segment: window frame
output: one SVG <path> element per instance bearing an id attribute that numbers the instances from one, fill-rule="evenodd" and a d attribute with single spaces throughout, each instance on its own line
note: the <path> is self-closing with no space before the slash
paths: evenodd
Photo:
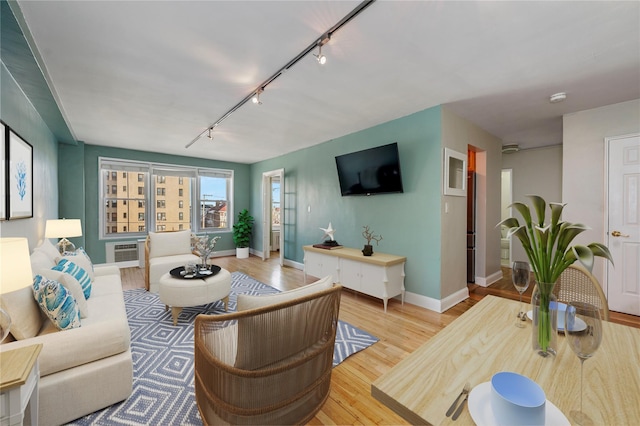
<path id="1" fill-rule="evenodd" d="M 98 171 L 99 191 L 99 239 L 104 240 L 110 240 L 145 237 L 149 232 L 155 232 L 159 225 L 164 225 L 163 221 L 157 221 L 157 198 L 155 180 L 158 175 L 170 175 L 189 179 L 190 188 L 188 192 L 191 206 L 182 207 L 191 211 L 185 211 L 184 216 L 190 219 L 192 231 L 198 233 L 204 232 L 211 233 L 226 233 L 232 231 L 233 223 L 233 213 L 234 169 L 208 168 L 120 159 L 105 157 L 99 157 Z M 123 197 L 117 197 L 105 190 L 107 183 L 111 183 L 111 175 L 112 171 L 123 171 L 127 174 L 133 172 L 138 173 L 136 181 L 144 184 L 143 194 L 144 198 L 136 198 L 137 204 L 144 201 L 144 226 L 147 231 L 131 231 L 137 226 L 127 226 L 129 232 L 106 233 L 106 210 L 103 205 L 107 200 L 120 201 Z M 223 228 L 213 228 L 201 227 L 200 200 L 200 187 L 201 177 L 217 177 L 226 179 L 227 226 Z M 140 182 L 140 173 L 145 177 Z M 105 175 L 104 171 L 109 171 L 109 175 Z"/>

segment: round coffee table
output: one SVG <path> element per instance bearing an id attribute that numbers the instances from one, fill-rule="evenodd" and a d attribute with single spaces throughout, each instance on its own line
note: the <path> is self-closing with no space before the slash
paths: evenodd
<path id="1" fill-rule="evenodd" d="M 178 317 L 184 307 L 198 306 L 214 302 L 220 300 L 224 301 L 225 311 L 228 310 L 229 295 L 231 287 L 231 274 L 226 269 L 221 269 L 216 275 L 199 278 L 187 279 L 177 278 L 166 272 L 159 280 L 159 297 L 161 302 L 165 304 L 165 310 L 171 307 L 172 312 L 173 326 L 177 325 Z"/>

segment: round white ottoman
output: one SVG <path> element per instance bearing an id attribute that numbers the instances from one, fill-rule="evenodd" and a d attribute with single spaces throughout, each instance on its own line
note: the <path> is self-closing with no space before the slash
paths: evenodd
<path id="1" fill-rule="evenodd" d="M 165 311 L 171 306 L 174 327 L 177 323 L 178 317 L 184 307 L 204 305 L 219 300 L 223 300 L 226 312 L 228 309 L 228 304 L 231 285 L 231 274 L 226 269 L 221 269 L 216 275 L 200 279 L 196 278 L 192 279 L 184 279 L 173 277 L 170 273 L 166 273 L 159 279 L 159 298 L 161 302 L 165 304 Z"/>

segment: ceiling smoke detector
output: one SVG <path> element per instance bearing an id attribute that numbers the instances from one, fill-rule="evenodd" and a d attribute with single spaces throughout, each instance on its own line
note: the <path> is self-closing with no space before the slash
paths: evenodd
<path id="1" fill-rule="evenodd" d="M 556 103 L 561 102 L 565 100 L 567 96 L 565 92 L 562 92 L 558 93 L 551 95 L 549 99 L 550 103 Z"/>
<path id="2" fill-rule="evenodd" d="M 516 144 L 507 144 L 502 147 L 502 153 L 505 154 L 509 154 L 517 152 L 520 150 L 519 146 Z"/>

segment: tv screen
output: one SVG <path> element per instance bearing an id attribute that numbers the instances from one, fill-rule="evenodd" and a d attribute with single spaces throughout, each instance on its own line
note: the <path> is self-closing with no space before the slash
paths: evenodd
<path id="1" fill-rule="evenodd" d="M 399 193 L 403 190 L 397 142 L 390 144 L 342 155 L 335 157 L 342 196 L 353 195 L 369 195 L 387 193 Z"/>

